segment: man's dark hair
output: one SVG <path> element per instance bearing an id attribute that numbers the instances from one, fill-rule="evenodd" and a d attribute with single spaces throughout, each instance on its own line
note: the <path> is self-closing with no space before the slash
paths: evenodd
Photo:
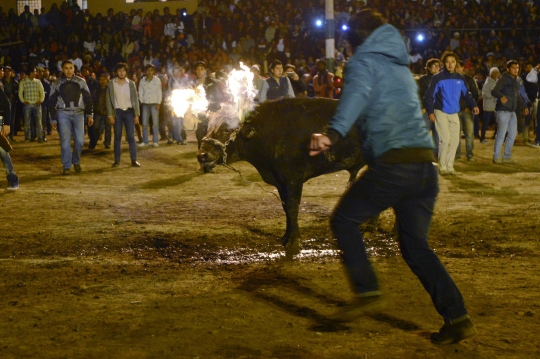
<path id="1" fill-rule="evenodd" d="M 98 79 L 102 77 L 106 78 L 107 80 L 109 79 L 109 75 L 106 73 L 104 72 L 100 74 L 98 78 Z"/>
<path id="2" fill-rule="evenodd" d="M 517 65 L 519 68 L 519 62 L 516 60 L 509 60 L 506 64 L 506 68 L 509 69 L 513 65 Z"/>
<path id="3" fill-rule="evenodd" d="M 70 64 L 74 65 L 72 61 L 70 60 L 65 60 L 64 62 L 63 60 L 61 67 L 63 68 L 66 64 Z"/>
<path id="4" fill-rule="evenodd" d="M 150 63 L 146 65 L 145 68 L 146 72 L 148 69 L 154 69 L 155 71 L 155 66 L 152 64 Z"/>
<path id="5" fill-rule="evenodd" d="M 375 10 L 367 7 L 351 17 L 347 24 L 349 29 L 346 34 L 346 38 L 353 50 L 357 47 L 360 46 L 375 29 L 386 23 L 386 19 L 380 13 Z"/>
<path id="6" fill-rule="evenodd" d="M 206 65 L 205 62 L 201 61 L 198 61 L 193 64 L 193 67 L 194 71 L 197 67 L 201 66 L 205 69 L 206 69 Z"/>
<path id="7" fill-rule="evenodd" d="M 87 65 L 82 65 L 80 71 L 81 69 L 81 73 L 83 70 L 88 70 L 90 73 L 90 67 Z"/>
<path id="8" fill-rule="evenodd" d="M 269 67 L 269 70 L 273 70 L 277 65 L 283 65 L 281 61 L 276 59 L 272 61 Z"/>
<path id="9" fill-rule="evenodd" d="M 446 53 L 445 51 L 441 57 L 441 63 L 442 63 L 444 67 L 444 64 L 445 62 L 448 57 L 454 57 L 457 63 L 459 60 L 459 58 L 457 54 L 451 51 L 446 51 Z"/>
<path id="10" fill-rule="evenodd" d="M 115 68 L 115 72 L 116 72 L 120 69 L 125 69 L 127 73 L 129 67 L 128 67 L 127 63 L 121 62 L 120 62 L 116 64 Z"/>
<path id="11" fill-rule="evenodd" d="M 440 60 L 436 58 L 433 58 L 429 59 L 426 63 L 426 69 L 429 69 L 433 64 L 438 63 L 439 63 L 440 66 Z"/>

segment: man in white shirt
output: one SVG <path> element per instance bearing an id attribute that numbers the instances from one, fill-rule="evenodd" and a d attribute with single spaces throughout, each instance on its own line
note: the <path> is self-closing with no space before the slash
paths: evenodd
<path id="1" fill-rule="evenodd" d="M 115 161 L 111 167 L 118 167 L 120 162 L 121 150 L 122 129 L 125 128 L 126 132 L 126 139 L 129 144 L 129 149 L 132 167 L 139 167 L 141 166 L 137 159 L 137 148 L 134 135 L 135 125 L 139 123 L 139 117 L 140 113 L 136 87 L 135 83 L 127 77 L 128 64 L 121 62 L 116 65 L 115 70 L 118 76 L 108 83 L 107 102 L 107 110 L 109 122 L 114 126 L 114 147 Z"/>
<path id="2" fill-rule="evenodd" d="M 158 148 L 159 132 L 159 111 L 162 98 L 162 88 L 160 79 L 155 76 L 155 67 L 152 63 L 145 66 L 146 72 L 146 76 L 141 79 L 139 85 L 139 99 L 142 106 L 142 117 L 143 137 L 143 141 L 138 147 L 142 147 L 148 146 L 148 133 L 149 119 L 151 114 L 152 122 L 153 146 Z"/>

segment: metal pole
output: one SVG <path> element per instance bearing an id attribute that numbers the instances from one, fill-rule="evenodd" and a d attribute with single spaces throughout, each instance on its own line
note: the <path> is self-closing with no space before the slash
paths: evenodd
<path id="1" fill-rule="evenodd" d="M 325 0 L 325 18 L 326 52 L 326 57 L 327 67 L 330 72 L 334 72 L 335 68 L 335 42 L 334 35 L 335 31 L 334 18 L 334 0 Z"/>

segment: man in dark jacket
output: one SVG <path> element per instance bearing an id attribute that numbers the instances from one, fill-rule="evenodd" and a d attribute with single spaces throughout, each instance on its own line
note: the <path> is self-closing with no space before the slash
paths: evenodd
<path id="1" fill-rule="evenodd" d="M 538 83 L 530 82 L 527 78 L 528 74 L 533 70 L 533 65 L 528 61 L 525 65 L 524 71 L 521 76 L 528 99 L 531 101 L 531 105 L 529 107 L 529 115 L 523 117 L 523 139 L 525 144 L 529 145 L 532 143 L 529 139 L 529 129 L 531 122 L 534 124 L 533 115 L 534 117 L 537 113 L 535 109 L 538 96 Z"/>
<path id="2" fill-rule="evenodd" d="M 5 93 L 10 101 L 11 107 L 11 119 L 8 121 L 3 121 L 6 123 L 11 123 L 10 129 L 9 138 L 11 142 L 15 142 L 13 136 L 17 134 L 17 131 L 21 130 L 20 120 L 17 116 L 18 93 L 19 89 L 19 84 L 14 75 L 15 75 L 14 71 L 8 66 L 4 66 L 4 77 L 0 81 L 4 88 Z"/>
<path id="3" fill-rule="evenodd" d="M 260 104 L 268 100 L 274 100 L 282 98 L 290 97 L 294 98 L 295 97 L 293 89 L 291 84 L 288 78 L 283 75 L 283 66 L 282 62 L 278 60 L 273 60 L 269 67 L 270 75 L 271 75 L 263 84 L 259 98 Z"/>
<path id="4" fill-rule="evenodd" d="M 496 84 L 492 91 L 492 95 L 498 99 L 496 107 L 497 119 L 497 133 L 495 139 L 493 158 L 494 164 L 510 163 L 514 163 L 512 156 L 512 150 L 517 133 L 517 118 L 516 111 L 519 105 L 524 109 L 525 115 L 529 115 L 529 111 L 520 95 L 520 91 L 521 83 L 518 78 L 519 72 L 519 63 L 515 60 L 511 60 L 507 62 L 507 72 L 503 73 L 501 77 Z M 504 141 L 506 146 L 501 160 L 501 150 Z"/>
<path id="5" fill-rule="evenodd" d="M 437 157 L 438 151 L 438 143 L 439 141 L 435 125 L 435 123 L 430 120 L 423 104 L 423 98 L 429 86 L 432 77 L 440 71 L 441 64 L 439 59 L 435 58 L 430 58 L 426 63 L 427 74 L 423 75 L 418 79 L 418 83 L 419 91 L 420 101 L 422 108 L 423 117 L 431 131 L 433 139 L 435 144 L 435 148 L 434 152 Z"/>
<path id="6" fill-rule="evenodd" d="M 91 91 L 94 113 L 94 122 L 92 126 L 89 126 L 89 131 L 93 131 L 93 134 L 90 138 L 89 149 L 95 149 L 97 142 L 102 133 L 102 129 L 104 126 L 105 134 L 104 145 L 106 149 L 110 149 L 111 139 L 111 125 L 108 120 L 107 107 L 107 90 L 108 76 L 105 74 L 101 74 L 99 78 L 99 85 L 93 89 L 88 89 Z"/>
<path id="7" fill-rule="evenodd" d="M 464 98 L 460 98 L 460 111 L 458 115 L 460 120 L 460 129 L 465 133 L 466 153 L 467 160 L 473 162 L 475 160 L 473 152 L 474 146 L 474 121 L 473 114 L 467 105 L 467 103 Z M 464 73 L 464 64 L 461 59 L 456 67 L 456 71 L 464 77 L 468 91 L 471 93 L 474 100 L 478 102 L 480 96 L 477 84 L 474 78 Z M 461 141 L 460 139 L 456 153 L 456 160 L 461 158 Z"/>
<path id="8" fill-rule="evenodd" d="M 0 129 L 1 133 L 0 136 L 3 136 L 6 142 L 10 132 L 11 118 L 11 106 L 8 98 L 4 90 L 2 82 L 0 81 Z M 9 148 L 7 150 L 2 147 L 1 143 L 9 146 L 9 142 L 3 143 L 5 141 L 0 141 L 0 160 L 4 165 L 6 172 L 6 176 L 8 183 L 7 190 L 17 190 L 19 187 L 19 181 L 14 171 L 13 165 L 10 156 L 8 152 Z M 1 81 L 4 75 L 4 68 L 0 65 L 0 79 Z"/>

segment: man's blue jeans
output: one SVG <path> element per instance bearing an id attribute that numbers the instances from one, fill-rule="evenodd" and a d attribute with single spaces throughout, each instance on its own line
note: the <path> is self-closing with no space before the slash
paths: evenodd
<path id="1" fill-rule="evenodd" d="M 124 110 L 116 109 L 116 114 L 114 126 L 114 146 L 115 162 L 120 162 L 121 150 L 122 128 L 125 127 L 126 133 L 126 139 L 128 142 L 131 161 L 137 161 L 137 148 L 135 139 L 134 134 L 135 128 L 134 121 L 135 113 L 133 109 Z"/>
<path id="2" fill-rule="evenodd" d="M 354 290 L 360 295 L 366 296 L 380 294 L 376 277 L 367 255 L 362 233 L 357 226 L 390 207 L 395 210 L 399 244 L 403 258 L 429 294 L 437 310 L 448 323 L 467 314 L 461 293 L 434 252 L 428 246 L 428 235 L 437 194 L 439 190 L 437 169 L 432 162 L 418 162 L 416 163 L 394 164 L 375 163 L 370 165 L 369 170 L 348 189 L 337 206 L 331 218 L 331 228 L 343 253 L 344 263 L 348 270 Z"/>
<path id="3" fill-rule="evenodd" d="M 89 138 L 90 140 L 89 147 L 94 149 L 104 128 L 105 136 L 104 142 L 103 142 L 105 146 L 110 146 L 111 140 L 111 125 L 108 121 L 108 116 L 102 115 L 94 114 L 94 121 L 93 125 L 89 127 Z M 92 136 L 90 136 L 90 131 L 92 131 Z"/>
<path id="4" fill-rule="evenodd" d="M 70 169 L 72 164 L 76 165 L 80 165 L 81 159 L 81 154 L 84 143 L 84 114 L 77 114 L 73 112 L 65 111 L 58 111 L 58 128 L 60 136 L 61 152 L 61 160 L 64 169 Z M 71 142 L 72 136 L 73 135 L 74 144 L 73 153 L 71 150 Z"/>
<path id="5" fill-rule="evenodd" d="M 14 174 L 14 170 L 10 155 L 1 146 L 0 149 L 0 159 L 3 164 L 6 171 L 6 175 Z"/>
<path id="6" fill-rule="evenodd" d="M 31 140 L 31 125 L 32 115 L 35 120 L 36 126 L 36 135 L 38 139 L 43 139 L 42 112 L 41 105 L 33 104 L 25 104 L 24 107 L 24 126 L 25 140 Z"/>
<path id="7" fill-rule="evenodd" d="M 517 117 L 516 112 L 504 111 L 496 111 L 497 115 L 496 122 L 497 120 L 497 133 L 495 139 L 493 159 L 499 159 L 500 157 L 503 142 L 505 143 L 505 147 L 503 157 L 503 159 L 511 159 L 512 155 L 512 150 L 517 133 Z M 504 140 L 506 135 L 506 141 Z"/>
<path id="8" fill-rule="evenodd" d="M 159 139 L 159 111 L 156 107 L 156 105 L 146 104 L 142 104 L 142 116 L 143 138 L 143 143 L 148 144 L 148 139 L 149 135 L 148 133 L 149 119 L 151 115 L 152 121 L 152 125 L 153 143 L 158 143 Z"/>
<path id="9" fill-rule="evenodd" d="M 488 129 L 492 122 L 494 122 L 496 116 L 494 111 L 484 111 L 483 115 L 483 119 L 481 131 L 480 141 L 484 141 L 487 129 Z"/>
<path id="10" fill-rule="evenodd" d="M 183 140 L 181 136 L 181 131 L 183 127 L 184 119 L 183 117 L 178 117 L 173 114 L 172 117 L 172 122 L 173 126 L 172 133 L 169 134 L 169 137 L 178 142 L 182 142 Z"/>
<path id="11" fill-rule="evenodd" d="M 466 157 L 469 159 L 474 157 L 473 151 L 474 147 L 474 124 L 473 113 L 469 111 L 465 110 L 458 113 L 460 120 L 461 130 L 465 133 L 466 153 Z M 461 139 L 460 139 L 456 153 L 456 157 L 461 157 Z"/>

